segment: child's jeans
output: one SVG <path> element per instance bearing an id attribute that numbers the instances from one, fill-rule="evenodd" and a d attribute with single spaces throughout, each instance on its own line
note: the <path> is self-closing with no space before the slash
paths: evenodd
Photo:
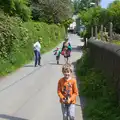
<path id="1" fill-rule="evenodd" d="M 63 115 L 63 120 L 71 120 L 75 120 L 75 104 L 68 104 L 70 105 L 61 104 L 62 111 Z M 68 119 L 68 118 L 69 118 L 70 119 Z"/>

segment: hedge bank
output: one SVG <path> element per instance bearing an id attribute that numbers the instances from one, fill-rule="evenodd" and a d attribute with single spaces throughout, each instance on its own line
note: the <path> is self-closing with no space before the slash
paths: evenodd
<path id="1" fill-rule="evenodd" d="M 91 59 L 94 63 L 94 65 L 97 69 L 98 68 L 103 71 L 108 78 L 108 82 L 110 86 L 111 87 L 112 87 L 116 90 L 117 96 L 118 101 L 120 101 L 120 91 L 119 93 L 120 87 L 120 46 L 118 45 L 113 44 L 105 42 L 93 40 L 92 39 L 88 41 L 88 47 L 90 51 L 90 61 Z"/>
<path id="2" fill-rule="evenodd" d="M 49 50 L 57 45 L 60 41 L 64 39 L 65 33 L 64 27 L 55 25 L 54 24 L 50 25 L 49 25 L 45 23 L 34 22 L 32 21 L 23 23 L 19 18 L 15 17 L 10 17 L 1 12 L 0 13 L 0 76 L 2 76 L 11 72 L 20 67 L 26 63 L 32 60 L 33 60 L 33 44 L 37 39 L 42 38 L 42 50 L 41 52 L 43 53 Z"/>

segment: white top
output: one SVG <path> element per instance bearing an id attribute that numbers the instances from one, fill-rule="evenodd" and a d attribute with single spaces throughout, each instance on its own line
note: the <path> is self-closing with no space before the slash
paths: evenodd
<path id="1" fill-rule="evenodd" d="M 40 52 L 41 46 L 39 42 L 38 41 L 33 45 L 34 49 L 35 50 L 36 50 Z"/>

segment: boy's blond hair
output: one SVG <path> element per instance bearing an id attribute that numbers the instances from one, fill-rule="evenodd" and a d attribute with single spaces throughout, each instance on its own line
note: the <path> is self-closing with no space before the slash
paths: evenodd
<path id="1" fill-rule="evenodd" d="M 72 78 L 76 78 L 74 74 L 73 75 L 72 65 L 68 63 L 67 63 L 63 65 L 62 68 L 62 72 L 64 73 L 66 71 L 70 71 L 72 73 L 71 76 Z"/>
<path id="2" fill-rule="evenodd" d="M 68 64 L 64 64 L 62 67 L 62 72 L 66 71 L 67 70 L 71 72 L 72 74 L 72 71 L 71 64 L 67 63 Z"/>

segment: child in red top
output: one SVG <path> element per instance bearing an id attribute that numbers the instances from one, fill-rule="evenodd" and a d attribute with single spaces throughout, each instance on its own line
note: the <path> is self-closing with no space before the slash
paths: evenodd
<path id="1" fill-rule="evenodd" d="M 58 95 L 60 98 L 61 105 L 63 114 L 63 120 L 68 120 L 68 116 L 70 119 L 71 120 L 75 120 L 75 108 L 76 98 L 78 94 L 78 91 L 76 81 L 73 77 L 72 79 L 72 70 L 70 65 L 68 64 L 67 64 L 63 66 L 62 71 L 64 75 L 64 77 L 59 80 L 58 85 L 58 91 L 57 89 Z"/>

